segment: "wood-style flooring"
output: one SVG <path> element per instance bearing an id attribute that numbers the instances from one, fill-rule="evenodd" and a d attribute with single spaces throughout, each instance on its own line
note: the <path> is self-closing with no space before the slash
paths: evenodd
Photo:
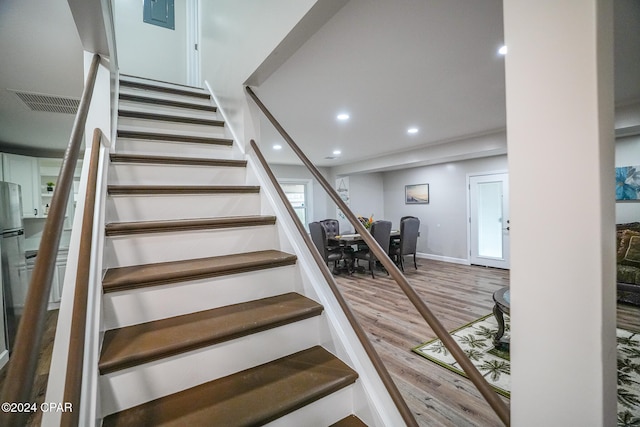
<path id="1" fill-rule="evenodd" d="M 410 349 L 435 337 L 433 333 L 399 289 L 392 279 L 381 272 L 373 280 L 369 274 L 356 274 L 352 276 L 335 276 L 339 287 L 369 336 L 421 426 L 498 426 L 502 424 L 470 381 L 415 354 Z M 418 270 L 407 267 L 406 276 L 447 330 L 452 330 L 491 312 L 493 305 L 492 295 L 494 291 L 509 284 L 509 271 L 473 266 L 466 266 L 428 260 L 418 260 Z M 32 399 L 39 404 L 44 400 L 58 313 L 56 309 L 48 313 Z M 618 305 L 618 326 L 629 329 L 640 330 L 640 307 Z M 39 426 L 41 414 L 39 410 L 26 426 Z M 7 366 L 0 370 L 0 390 L 3 385 Z"/>
<path id="2" fill-rule="evenodd" d="M 436 336 L 394 282 L 383 272 L 378 272 L 374 280 L 370 274 L 336 275 L 337 283 L 371 340 L 413 413 L 421 426 L 498 426 L 503 425 L 499 419 L 470 381 L 413 353 L 410 349 Z M 475 266 L 467 266 L 421 259 L 416 271 L 408 261 L 405 276 L 448 331 L 453 330 L 492 312 L 493 304 L 492 293 L 509 283 L 509 271 Z M 640 307 L 618 305 L 618 326 L 640 331 Z"/>
<path id="3" fill-rule="evenodd" d="M 44 402 L 50 367 L 54 340 L 59 310 L 52 310 L 47 312 L 45 323 L 45 328 L 40 348 L 40 355 L 37 366 L 31 397 L 28 403 L 36 403 L 38 408 Z M 27 427 L 37 427 L 41 425 L 42 413 L 39 409 L 38 411 L 31 413 L 25 425 Z M 0 370 L 0 390 L 4 389 L 3 388 L 9 365 L 11 360 Z"/>

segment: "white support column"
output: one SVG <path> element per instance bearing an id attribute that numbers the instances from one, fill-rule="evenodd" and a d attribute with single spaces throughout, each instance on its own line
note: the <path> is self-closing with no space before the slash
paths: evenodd
<path id="1" fill-rule="evenodd" d="M 511 190 L 511 268 L 512 424 L 518 426 L 551 426 L 564 425 L 597 426 L 615 424 L 616 407 L 614 179 L 613 30 L 611 0 L 504 0 L 505 41 L 509 49 L 506 59 L 506 90 L 508 155 Z"/>

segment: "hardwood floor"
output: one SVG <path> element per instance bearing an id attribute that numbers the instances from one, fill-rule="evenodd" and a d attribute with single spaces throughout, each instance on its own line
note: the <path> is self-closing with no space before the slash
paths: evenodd
<path id="1" fill-rule="evenodd" d="M 336 277 L 338 285 L 375 346 L 397 385 L 421 426 L 498 426 L 503 425 L 495 414 L 470 381 L 413 353 L 412 348 L 436 336 L 390 277 L 380 271 L 373 280 L 369 274 L 356 274 L 352 277 L 341 275 Z M 452 330 L 492 312 L 493 304 L 492 293 L 509 283 L 509 271 L 473 266 L 466 266 L 428 260 L 418 260 L 418 271 L 409 266 L 404 274 L 447 330 Z M 618 325 L 640 331 L 640 307 L 620 305 L 618 309 Z"/>
<path id="2" fill-rule="evenodd" d="M 468 380 L 420 357 L 409 349 L 436 337 L 391 279 L 382 272 L 373 280 L 369 274 L 357 274 L 353 276 L 335 276 L 340 288 L 367 332 L 421 426 L 501 426 L 501 422 L 475 388 Z M 473 266 L 466 266 L 427 260 L 418 260 L 418 271 L 407 267 L 406 276 L 447 330 L 452 330 L 491 312 L 493 305 L 492 295 L 494 291 L 509 284 L 509 271 Z M 58 311 L 48 312 L 32 402 L 44 402 Z M 618 326 L 629 329 L 640 330 L 640 307 L 618 305 Z M 41 415 L 40 410 L 29 421 L 28 426 L 38 426 Z M 0 387 L 2 387 L 7 367 L 0 370 Z"/>
<path id="3" fill-rule="evenodd" d="M 36 403 L 38 408 L 44 402 L 49 372 L 58 316 L 59 310 L 52 310 L 47 312 L 45 323 L 45 328 L 40 348 L 40 355 L 36 369 L 34 385 L 29 403 Z M 30 415 L 24 427 L 33 427 L 40 426 L 43 413 L 39 410 Z M 9 365 L 11 361 L 0 370 L 0 391 L 3 388 Z"/>

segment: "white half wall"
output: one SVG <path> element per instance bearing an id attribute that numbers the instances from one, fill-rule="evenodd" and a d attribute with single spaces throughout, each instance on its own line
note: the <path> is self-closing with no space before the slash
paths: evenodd
<path id="1" fill-rule="evenodd" d="M 187 55 L 186 0 L 175 0 L 175 30 L 165 28 L 143 22 L 143 0 L 113 0 L 113 8 L 118 60 L 118 65 L 121 73 L 180 84 L 187 84 Z"/>

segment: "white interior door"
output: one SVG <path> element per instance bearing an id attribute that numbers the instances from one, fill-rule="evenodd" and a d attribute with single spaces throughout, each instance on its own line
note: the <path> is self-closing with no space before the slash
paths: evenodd
<path id="1" fill-rule="evenodd" d="M 508 190 L 508 173 L 497 173 L 469 177 L 469 226 L 470 264 L 509 269 L 509 236 L 510 228 Z"/>
<path id="2" fill-rule="evenodd" d="M 200 71 L 200 31 L 199 8 L 199 0 L 187 0 L 186 8 L 187 46 L 187 84 L 193 86 L 198 87 L 202 86 Z"/>

